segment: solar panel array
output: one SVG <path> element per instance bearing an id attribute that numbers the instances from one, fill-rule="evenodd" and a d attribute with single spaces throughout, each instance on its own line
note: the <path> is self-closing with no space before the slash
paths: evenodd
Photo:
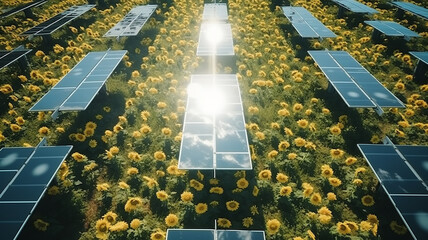
<path id="1" fill-rule="evenodd" d="M 0 51 L 0 69 L 2 69 L 7 66 L 11 64 L 16 61 L 22 57 L 26 57 L 24 56 L 33 50 L 29 49 L 26 49 L 22 46 L 20 46 L 11 51 Z"/>
<path id="2" fill-rule="evenodd" d="M 41 5 L 47 2 L 47 0 L 39 0 L 41 1 L 36 1 L 26 4 L 17 7 L 5 12 L 1 14 L 0 15 L 0 19 L 8 17 L 14 14 L 18 13 L 22 11 L 27 11 L 34 7 L 40 6 Z"/>
<path id="3" fill-rule="evenodd" d="M 206 3 L 205 5 L 204 3 L 204 8 L 202 20 L 208 20 L 227 21 L 228 19 L 228 14 L 227 7 L 226 3 Z"/>
<path id="4" fill-rule="evenodd" d="M 126 53 L 126 50 L 118 50 L 114 51 L 96 52 L 91 52 L 83 59 L 45 95 L 28 111 L 50 111 L 54 110 L 63 111 L 70 111 L 85 110 L 119 63 Z"/>
<path id="5" fill-rule="evenodd" d="M 74 6 L 44 22 L 28 30 L 21 34 L 22 36 L 32 35 L 36 36 L 49 35 L 64 25 L 78 17 L 94 7 L 96 6 L 94 5 L 88 4 L 86 5 Z"/>
<path id="6" fill-rule="evenodd" d="M 239 169 L 244 170 L 251 170 L 252 166 L 248 143 L 240 91 L 236 75 L 232 74 L 221 74 L 217 75 L 192 75 L 190 84 L 188 88 L 188 97 L 183 129 L 183 136 L 181 144 L 178 167 L 181 169 L 206 169 L 235 170 Z"/>
<path id="7" fill-rule="evenodd" d="M 264 231 L 254 231 L 232 230 L 222 230 L 200 229 L 168 229 L 167 232 L 166 240 L 186 240 L 193 239 L 216 240 L 266 240 Z"/>
<path id="8" fill-rule="evenodd" d="M 412 37 L 422 37 L 417 33 L 415 32 L 410 30 L 403 26 L 395 22 L 391 21 L 365 21 L 365 23 L 371 26 L 377 30 L 378 31 L 386 35 L 386 36 L 403 37 L 409 38 Z"/>
<path id="9" fill-rule="evenodd" d="M 201 28 L 197 50 L 197 56 L 210 56 L 214 55 L 219 56 L 229 56 L 234 55 L 234 49 L 233 42 L 231 25 L 226 23 L 214 22 L 205 22 L 201 24 Z"/>
<path id="10" fill-rule="evenodd" d="M 284 14 L 287 18 L 292 24 L 294 28 L 295 28 L 302 38 L 320 38 L 337 37 L 334 33 L 326 27 L 317 19 L 311 15 L 312 14 L 303 7 L 299 7 L 283 6 L 282 9 Z"/>
<path id="11" fill-rule="evenodd" d="M 12 148 L 4 148 L 0 149 L 0 224 L 1 239 L 8 240 L 16 239 L 22 229 L 33 211 L 45 192 L 47 187 L 51 182 L 62 163 L 71 150 L 73 146 L 37 146 L 39 147 L 24 148 L 20 147 Z"/>
<path id="12" fill-rule="evenodd" d="M 104 37 L 109 37 L 132 36 L 136 36 L 141 29 L 156 9 L 158 5 L 145 5 L 143 6 L 138 6 L 130 10 L 130 12 L 119 22 L 104 35 Z"/>
<path id="13" fill-rule="evenodd" d="M 388 90 L 372 75 L 350 55 L 345 51 L 335 51 L 313 50 L 308 52 L 326 76 L 331 84 L 337 91 L 348 106 L 356 108 L 359 107 L 404 107 L 404 104 Z"/>
<path id="14" fill-rule="evenodd" d="M 357 145 L 379 180 L 383 188 L 393 203 L 411 233 L 415 239 L 424 239 L 428 234 L 428 205 L 426 204 L 428 200 L 428 167 L 428 146 L 409 146 L 403 145 L 399 146 L 395 146 L 391 144 L 387 145 L 361 144 Z"/>
<path id="15" fill-rule="evenodd" d="M 406 2 L 394 1 L 390 3 L 392 4 L 403 10 L 408 11 L 412 13 L 425 19 L 428 19 L 428 9 L 425 8 L 414 4 L 409 2 Z"/>
<path id="16" fill-rule="evenodd" d="M 336 3 L 340 6 L 339 7 L 347 8 L 346 9 L 352 12 L 359 13 L 365 13 L 372 14 L 379 13 L 378 11 L 363 4 L 357 1 L 351 0 L 334 0 L 332 1 Z"/>
<path id="17" fill-rule="evenodd" d="M 414 56 L 419 60 L 426 64 L 428 64 L 428 52 L 409 52 L 410 54 Z"/>

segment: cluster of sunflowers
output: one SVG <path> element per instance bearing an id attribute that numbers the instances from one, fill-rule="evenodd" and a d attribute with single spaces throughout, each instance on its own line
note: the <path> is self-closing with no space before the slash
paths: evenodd
<path id="1" fill-rule="evenodd" d="M 2 120 L 0 127 L 0 146 L 36 145 L 41 137 L 46 137 L 51 145 L 74 144 L 73 153 L 61 167 L 56 181 L 49 189 L 30 220 L 32 224 L 21 234 L 48 239 L 66 238 L 73 239 L 165 239 L 167 228 L 213 228 L 215 218 L 220 229 L 266 230 L 267 239 L 363 239 L 396 238 L 408 236 L 408 232 L 397 215 L 389 211 L 387 198 L 376 189 L 378 181 L 356 149 L 356 143 L 378 143 L 387 135 L 396 143 L 426 145 L 428 141 L 427 95 L 428 85 L 413 82 L 412 72 L 415 66 L 415 59 L 386 39 L 383 44 L 372 44 L 371 29 L 350 15 L 337 19 L 337 5 L 317 0 L 291 0 L 293 6 L 303 6 L 339 36 L 323 40 L 301 41 L 273 0 L 228 0 L 229 20 L 232 26 L 236 63 L 218 61 L 216 68 L 218 73 L 236 73 L 239 81 L 253 164 L 252 171 L 220 171 L 214 179 L 211 171 L 184 171 L 177 168 L 187 95 L 186 90 L 191 75 L 208 64 L 196 55 L 204 1 L 186 1 L 108 0 L 105 9 L 96 8 L 54 33 L 49 47 L 39 39 L 25 40 L 19 34 L 71 6 L 86 3 L 80 0 L 52 1 L 34 10 L 40 18 L 22 20 L 19 15 L 2 21 L 0 47 L 11 50 L 21 44 L 34 49 L 29 73 L 23 73 L 13 66 L 2 70 L 0 88 L 0 112 Z M 108 49 L 128 49 L 128 54 L 107 83 L 107 95 L 97 96 L 87 111 L 80 113 L 66 113 L 53 122 L 48 113 L 28 113 L 28 109 L 78 63 L 88 52 Z M 372 109 L 347 109 L 336 96 L 326 94 L 327 80 L 307 54 L 306 49 L 346 50 L 407 105 L 405 109 L 388 109 L 380 118 Z M 148 21 L 139 36 L 117 40 L 100 37 L 136 5 L 159 4 L 155 15 Z M 407 49 L 426 51 L 428 26 L 415 16 L 407 15 L 399 23 L 420 33 L 422 37 L 406 43 Z M 396 10 L 381 1 L 364 2 L 381 12 L 375 19 L 392 20 Z"/>

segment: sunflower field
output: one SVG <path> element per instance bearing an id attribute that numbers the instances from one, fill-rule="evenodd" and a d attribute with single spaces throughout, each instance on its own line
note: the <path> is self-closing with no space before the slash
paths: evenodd
<path id="1" fill-rule="evenodd" d="M 20 234 L 19 239 L 125 239 L 164 240 L 168 228 L 199 229 L 213 229 L 215 219 L 220 229 L 264 230 L 268 240 L 291 239 L 412 239 L 386 194 L 380 190 L 377 179 L 357 148 L 358 143 L 380 143 L 387 135 L 395 144 L 428 145 L 428 82 L 413 82 L 413 72 L 417 61 L 408 51 L 428 51 L 428 21 L 407 13 L 399 20 L 395 15 L 396 9 L 385 0 L 359 1 L 380 12 L 371 17 L 348 13 L 337 19 L 338 6 L 330 0 L 239 0 L 217 1 L 227 3 L 234 44 L 235 57 L 216 61 L 216 73 L 237 74 L 250 146 L 253 171 L 218 171 L 214 179 L 212 171 L 178 170 L 178 161 L 187 97 L 187 88 L 192 74 L 207 73 L 208 60 L 196 55 L 204 5 L 204 0 L 100 0 L 96 7 L 54 32 L 50 38 L 25 38 L 19 34 L 72 6 L 86 4 L 85 0 L 53 0 L 32 10 L 36 18 L 27 18 L 21 13 L 0 20 L 0 50 L 11 50 L 21 45 L 34 50 L 27 55 L 30 66 L 26 71 L 14 63 L 0 71 L 0 147 L 36 146 L 43 137 L 52 145 L 73 145 L 72 153 L 61 166 L 55 179 Z M 306 52 L 312 49 L 344 50 L 349 53 L 405 104 L 406 108 L 389 108 L 380 116 L 371 108 L 348 108 L 336 93 L 327 91 L 328 80 Z M 90 52 L 109 50 L 128 50 L 127 54 L 106 83 L 106 91 L 97 95 L 87 110 L 80 112 L 67 112 L 52 120 L 50 112 L 28 112 L 30 108 Z M 284 16 L 280 6 L 303 6 L 338 36 L 321 40 L 303 40 Z M 134 6 L 157 3 L 158 8 L 136 37 L 102 38 L 104 34 L 127 14 Z M 406 42 L 398 39 L 382 39 L 382 43 L 374 43 L 371 39 L 373 28 L 363 22 L 369 18 L 394 21 L 419 33 L 420 37 Z M 31 1 L 23 0 L 5 0 L 0 2 L 0 11 Z M 427 7 L 427 1 L 419 0 L 417 4 Z"/>

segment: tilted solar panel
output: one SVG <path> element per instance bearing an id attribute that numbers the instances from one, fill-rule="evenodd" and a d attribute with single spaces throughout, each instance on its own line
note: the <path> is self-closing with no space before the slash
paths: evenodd
<path id="1" fill-rule="evenodd" d="M 166 239 L 169 240 L 185 240 L 194 239 L 215 240 L 213 239 L 222 240 L 265 240 L 265 235 L 264 231 L 256 231 L 234 230 L 221 230 L 199 229 L 168 229 Z"/>
<path id="2" fill-rule="evenodd" d="M 226 3 L 205 3 L 204 6 L 203 16 L 202 19 L 205 20 L 209 20 L 226 21 L 228 20 L 228 16 L 227 5 Z"/>
<path id="3" fill-rule="evenodd" d="M 86 5 L 74 6 L 44 22 L 28 30 L 21 34 L 22 36 L 33 35 L 35 36 L 48 35 L 64 25 L 78 17 L 94 7 L 95 7 L 95 5 L 87 4 Z"/>
<path id="4" fill-rule="evenodd" d="M 311 15 L 312 14 L 303 7 L 299 7 L 283 6 L 282 9 L 284 14 L 287 18 L 292 24 L 301 37 L 306 38 L 319 38 L 336 37 L 336 35 L 317 19 Z"/>
<path id="5" fill-rule="evenodd" d="M 39 6 L 47 2 L 47 0 L 39 0 L 41 1 L 36 1 L 26 4 L 22 5 L 5 12 L 1 14 L 0 15 L 0 19 L 8 17 L 17 13 L 31 9 L 31 8 Z"/>
<path id="6" fill-rule="evenodd" d="M 143 6 L 138 6 L 130 10 L 130 12 L 120 21 L 105 34 L 104 37 L 109 37 L 132 36 L 136 36 L 141 29 L 156 9 L 158 5 L 145 5 Z"/>
<path id="7" fill-rule="evenodd" d="M 390 3 L 403 10 L 408 11 L 414 14 L 423 18 L 428 19 L 428 9 L 425 8 L 414 4 L 409 2 L 404 2 L 394 1 Z"/>
<path id="8" fill-rule="evenodd" d="M 4 68 L 23 57 L 26 57 L 24 56 L 33 50 L 29 49 L 26 49 L 22 46 L 20 46 L 11 51 L 0 51 L 0 69 L 2 69 Z"/>
<path id="9" fill-rule="evenodd" d="M 372 14 L 379 13 L 378 11 L 361 3 L 357 1 L 351 0 L 334 0 L 332 1 L 338 4 L 338 5 L 347 9 L 352 12 L 359 13 L 367 13 Z"/>
<path id="10" fill-rule="evenodd" d="M 428 64 L 428 52 L 408 52 L 411 54 L 421 61 L 426 64 Z"/>
<path id="11" fill-rule="evenodd" d="M 403 26 L 395 22 L 389 21 L 363 21 L 367 24 L 371 26 L 376 30 L 386 35 L 386 36 L 407 37 L 407 38 L 412 37 L 422 37 L 417 33 L 415 32 L 410 30 Z"/>
<path id="12" fill-rule="evenodd" d="M 212 23 L 202 23 L 200 32 L 199 36 L 199 40 L 197 50 L 197 56 L 229 56 L 234 55 L 234 50 L 232 34 L 231 25 L 225 23 L 216 22 Z"/>
<path id="13" fill-rule="evenodd" d="M 372 75 L 348 53 L 344 51 L 320 51 L 313 50 L 307 51 L 321 69 L 331 84 L 337 91 L 342 98 L 349 107 L 404 107 L 404 104 L 388 90 Z"/>
<path id="14" fill-rule="evenodd" d="M 31 107 L 29 111 L 52 111 L 56 110 L 63 111 L 70 111 L 85 110 L 99 91 L 100 90 L 126 53 L 126 50 L 115 50 L 117 51 L 95 52 L 91 52 L 83 59 L 47 93 L 32 107 Z"/>
<path id="15" fill-rule="evenodd" d="M 178 165 L 180 169 L 218 169 L 222 170 L 233 169 L 251 169 L 252 167 L 244 119 L 241 97 L 236 75 L 228 74 L 222 74 L 218 75 L 192 75 L 191 79 L 191 83 L 188 88 L 188 98 L 185 116 L 184 120 L 183 133 Z"/>

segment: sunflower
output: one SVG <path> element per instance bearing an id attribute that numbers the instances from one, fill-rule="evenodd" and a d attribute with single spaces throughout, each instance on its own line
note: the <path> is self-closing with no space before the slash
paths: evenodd
<path id="1" fill-rule="evenodd" d="M 288 196 L 290 195 L 292 191 L 292 187 L 288 186 L 285 186 L 281 188 L 279 192 L 280 196 Z"/>
<path id="2" fill-rule="evenodd" d="M 172 133 L 171 129 L 169 128 L 162 128 L 161 130 L 162 134 L 166 136 L 170 136 Z"/>
<path id="3" fill-rule="evenodd" d="M 266 225 L 266 229 L 269 235 L 271 235 L 275 234 L 279 231 L 281 224 L 277 219 L 272 219 L 268 221 L 267 221 Z"/>
<path id="4" fill-rule="evenodd" d="M 293 111 L 296 112 L 297 112 L 303 109 L 303 105 L 299 103 L 297 103 L 293 105 Z"/>
<path id="5" fill-rule="evenodd" d="M 362 197 L 361 200 L 362 204 L 365 206 L 373 206 L 375 202 L 374 201 L 373 197 L 369 195 L 366 195 Z"/>
<path id="6" fill-rule="evenodd" d="M 310 198 L 310 200 L 311 204 L 316 205 L 317 205 L 317 206 L 321 204 L 322 199 L 320 194 L 318 193 L 314 193 Z"/>
<path id="7" fill-rule="evenodd" d="M 285 151 L 289 146 L 290 148 L 290 143 L 286 141 L 281 141 L 278 146 L 278 150 L 281 151 Z"/>
<path id="8" fill-rule="evenodd" d="M 305 146 L 306 142 L 306 140 L 300 137 L 299 137 L 294 140 L 294 144 L 298 147 L 302 147 Z"/>
<path id="9" fill-rule="evenodd" d="M 107 220 L 110 224 L 114 224 L 116 222 L 117 214 L 111 211 L 107 212 L 104 216 L 103 214 L 103 219 Z"/>
<path id="10" fill-rule="evenodd" d="M 357 223 L 350 221 L 346 221 L 344 222 L 351 230 L 351 232 L 354 232 L 358 230 L 359 228 Z"/>
<path id="11" fill-rule="evenodd" d="M 110 187 L 111 186 L 107 183 L 100 183 L 102 184 L 97 184 L 96 189 L 99 191 L 107 191 Z"/>
<path id="12" fill-rule="evenodd" d="M 231 201 L 226 202 L 226 206 L 229 211 L 236 211 L 239 207 L 240 203 L 239 205 L 239 202 L 233 200 Z"/>
<path id="13" fill-rule="evenodd" d="M 88 159 L 87 158 L 85 155 L 84 155 L 77 152 L 76 152 L 72 154 L 72 158 L 76 161 L 78 162 L 82 162 Z"/>
<path id="14" fill-rule="evenodd" d="M 374 224 L 378 225 L 379 223 L 379 221 L 376 215 L 372 214 L 369 214 L 367 217 L 367 221 L 373 224 Z"/>
<path id="15" fill-rule="evenodd" d="M 164 232 L 160 231 L 156 232 L 155 232 L 150 235 L 150 240 L 165 240 L 165 236 L 166 237 Z"/>
<path id="16" fill-rule="evenodd" d="M 156 196 L 159 200 L 164 201 L 168 199 L 168 193 L 167 195 L 166 191 L 161 190 L 163 191 L 158 191 L 156 192 Z"/>
<path id="17" fill-rule="evenodd" d="M 276 178 L 277 181 L 281 183 L 285 183 L 288 182 L 288 176 L 282 173 L 277 173 Z"/>
<path id="18" fill-rule="evenodd" d="M 267 170 L 262 170 L 258 175 L 259 179 L 264 180 L 270 180 L 272 175 L 271 171 L 266 169 Z"/>
<path id="19" fill-rule="evenodd" d="M 336 126 L 333 126 L 329 129 L 330 131 L 333 135 L 337 135 L 336 136 L 341 134 L 341 130 L 340 127 Z"/>
<path id="20" fill-rule="evenodd" d="M 371 230 L 372 228 L 372 223 L 371 223 L 368 221 L 361 221 L 359 225 L 360 230 L 364 232 L 367 232 Z"/>
<path id="21" fill-rule="evenodd" d="M 338 159 L 342 157 L 343 157 L 344 153 L 344 151 L 340 149 L 331 149 L 330 152 L 331 157 L 334 159 Z"/>
<path id="22" fill-rule="evenodd" d="M 257 195 L 258 197 L 259 190 L 257 186 L 254 186 L 253 188 L 252 195 L 256 197 Z"/>
<path id="23" fill-rule="evenodd" d="M 274 150 L 273 150 L 268 153 L 268 157 L 269 159 L 273 159 L 278 155 L 278 151 Z"/>
<path id="24" fill-rule="evenodd" d="M 298 126 L 301 128 L 306 128 L 309 124 L 307 120 L 305 119 L 301 119 L 297 121 Z"/>
<path id="25" fill-rule="evenodd" d="M 248 228 L 253 225 L 253 218 L 249 217 L 245 217 L 247 218 L 243 218 L 242 221 L 242 225 L 247 228 Z"/>
<path id="26" fill-rule="evenodd" d="M 357 160 L 355 157 L 348 157 L 347 159 L 346 157 L 345 164 L 349 166 L 350 165 L 354 164 Z"/>
<path id="27" fill-rule="evenodd" d="M 217 222 L 219 227 L 224 228 L 230 228 L 232 224 L 233 223 L 229 222 L 231 221 L 225 218 L 219 218 Z"/>
<path id="28" fill-rule="evenodd" d="M 138 207 L 142 205 L 142 203 L 143 203 L 141 198 L 137 197 L 131 197 L 133 198 L 129 198 L 125 205 L 125 207 L 124 207 L 126 212 L 130 212 L 134 210 Z"/>
<path id="29" fill-rule="evenodd" d="M 75 134 L 75 136 L 76 140 L 80 142 L 84 142 L 86 140 L 86 136 L 84 134 L 79 133 Z"/>
<path id="30" fill-rule="evenodd" d="M 391 230 L 395 233 L 399 235 L 403 235 L 407 233 L 407 229 L 404 225 L 400 225 L 395 221 L 391 221 L 390 226 Z"/>
<path id="31" fill-rule="evenodd" d="M 40 219 L 38 219 L 33 222 L 35 223 L 33 223 L 35 228 L 40 231 L 46 231 L 49 225 L 50 224 Z"/>
<path id="32" fill-rule="evenodd" d="M 332 168 L 328 165 L 324 164 L 326 165 L 322 165 L 321 168 L 321 172 L 322 176 L 328 178 L 332 176 L 334 172 L 333 172 Z"/>
<path id="33" fill-rule="evenodd" d="M 123 221 L 120 221 L 115 224 L 110 226 L 109 229 L 109 230 L 113 232 L 117 232 L 126 231 L 129 227 L 128 223 L 127 223 Z"/>
<path id="34" fill-rule="evenodd" d="M 190 182 L 190 186 L 194 188 L 195 190 L 200 191 L 204 188 L 204 185 L 198 181 L 194 179 L 191 179 Z"/>
<path id="35" fill-rule="evenodd" d="M 209 192 L 212 193 L 219 194 L 223 194 L 224 191 L 223 188 L 219 187 L 212 187 Z"/>
<path id="36" fill-rule="evenodd" d="M 237 187 L 241 189 L 244 189 L 248 187 L 249 186 L 249 182 L 244 178 L 240 178 L 236 183 Z"/>
<path id="37" fill-rule="evenodd" d="M 340 179 L 333 177 L 331 177 L 328 179 L 331 186 L 336 187 L 340 186 L 342 183 Z"/>
<path id="38" fill-rule="evenodd" d="M 162 151 L 156 151 L 154 154 L 154 158 L 157 160 L 165 160 L 166 158 L 165 152 L 164 154 Z"/>
<path id="39" fill-rule="evenodd" d="M 337 200 L 336 194 L 332 193 L 334 192 L 330 192 L 328 193 L 327 194 L 327 198 L 330 202 L 331 201 Z"/>
<path id="40" fill-rule="evenodd" d="M 101 220 L 97 220 L 96 225 L 96 237 L 99 239 L 106 240 L 108 238 L 109 234 L 108 232 L 110 224 L 107 220 L 103 219 L 99 219 Z"/>
<path id="41" fill-rule="evenodd" d="M 94 135 L 95 132 L 93 128 L 86 128 L 83 133 L 86 137 L 90 137 Z"/>
<path id="42" fill-rule="evenodd" d="M 184 191 L 181 195 L 181 200 L 184 202 L 190 202 L 192 201 L 194 196 L 193 195 L 191 192 Z"/>
<path id="43" fill-rule="evenodd" d="M 136 229 L 142 224 L 141 220 L 137 219 L 133 219 L 130 224 L 131 228 L 135 230 Z"/>
<path id="44" fill-rule="evenodd" d="M 178 223 L 178 217 L 174 214 L 170 214 L 165 218 L 165 222 L 168 227 L 172 227 L 177 225 Z"/>
<path id="45" fill-rule="evenodd" d="M 338 233 L 343 234 L 347 234 L 351 233 L 351 230 L 348 225 L 342 222 L 338 222 L 336 226 L 337 228 Z"/>
<path id="46" fill-rule="evenodd" d="M 201 214 L 205 213 L 208 209 L 208 205 L 205 203 L 197 203 L 199 204 L 195 205 L 195 210 L 197 214 Z"/>
<path id="47" fill-rule="evenodd" d="M 10 129 L 14 132 L 18 132 L 22 129 L 21 128 L 19 125 L 15 124 L 10 124 Z"/>

